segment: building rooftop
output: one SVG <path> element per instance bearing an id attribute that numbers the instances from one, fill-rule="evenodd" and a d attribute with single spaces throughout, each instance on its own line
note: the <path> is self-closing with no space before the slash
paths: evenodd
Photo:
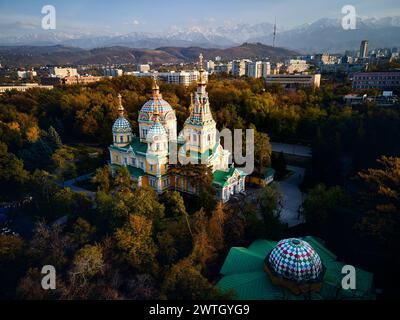
<path id="1" fill-rule="evenodd" d="M 232 247 L 220 271 L 222 277 L 216 285 L 216 287 L 223 291 L 234 290 L 237 299 L 242 300 L 299 300 L 310 299 L 315 300 L 326 299 L 330 300 L 337 299 L 375 299 L 375 295 L 371 291 L 373 279 L 373 274 L 356 267 L 356 290 L 344 290 L 341 284 L 344 274 L 341 273 L 342 269 L 345 264 L 336 260 L 336 255 L 326 248 L 322 240 L 314 237 L 307 236 L 299 239 L 307 242 L 318 255 L 326 269 L 319 292 L 310 292 L 306 294 L 295 294 L 286 288 L 272 283 L 271 279 L 265 271 L 265 258 L 277 245 L 277 241 L 265 240 L 257 240 L 251 244 L 248 248 L 240 247 Z"/>

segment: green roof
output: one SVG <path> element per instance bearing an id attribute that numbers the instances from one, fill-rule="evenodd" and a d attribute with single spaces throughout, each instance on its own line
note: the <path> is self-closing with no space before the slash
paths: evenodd
<path id="1" fill-rule="evenodd" d="M 142 169 L 138 168 L 128 165 L 126 167 L 128 170 L 129 174 L 133 177 L 137 179 L 138 178 L 142 176 L 147 175 L 145 173 Z M 116 169 L 116 168 L 121 167 L 123 167 L 117 164 L 112 164 L 112 167 Z"/>
<path id="2" fill-rule="evenodd" d="M 213 174 L 213 183 L 218 186 L 223 187 L 228 185 L 228 179 L 232 176 L 236 169 L 241 177 L 242 177 L 246 175 L 244 172 L 239 169 L 235 168 L 233 164 L 229 169 L 228 171 L 216 170 Z"/>
<path id="3" fill-rule="evenodd" d="M 236 299 L 243 300 L 296 300 L 309 299 L 310 295 L 295 295 L 285 288 L 278 286 L 272 284 L 268 275 L 264 270 L 264 260 L 268 253 L 276 246 L 277 242 L 266 240 L 255 240 L 248 248 L 238 247 L 231 248 L 222 267 L 220 272 L 223 276 L 215 286 L 223 291 L 233 290 L 236 294 Z M 371 293 L 371 289 L 373 280 L 373 274 L 356 267 L 356 290 L 346 290 L 342 289 L 341 282 L 344 276 L 341 272 L 344 263 L 336 261 L 336 256 L 324 246 L 323 241 L 314 237 L 307 236 L 302 238 L 310 244 L 319 255 L 326 268 L 326 271 L 320 292 L 311 294 L 311 299 L 375 299 L 375 295 Z"/>
<path id="4" fill-rule="evenodd" d="M 223 171 L 219 170 L 215 170 L 213 174 L 213 183 L 219 186 L 224 187 L 226 184 L 227 186 L 227 180 L 229 177 L 228 172 Z"/>
<path id="5" fill-rule="evenodd" d="M 131 143 L 128 145 L 124 147 L 119 147 L 112 145 L 111 144 L 110 148 L 118 150 L 126 151 L 131 147 L 135 153 L 141 153 L 142 155 L 146 155 L 147 149 L 147 143 L 141 142 L 139 137 L 133 137 Z"/>

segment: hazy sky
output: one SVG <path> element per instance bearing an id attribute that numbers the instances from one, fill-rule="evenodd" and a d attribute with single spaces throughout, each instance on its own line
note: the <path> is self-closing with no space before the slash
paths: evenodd
<path id="1" fill-rule="evenodd" d="M 287 28 L 315 21 L 325 17 L 332 18 L 341 16 L 341 7 L 350 3 L 357 9 L 357 15 L 364 17 L 379 17 L 400 15 L 400 0 L 308 0 L 304 1 L 294 0 L 152 0 L 51 0 L 44 1 L 36 0 L 0 0 L 0 34 L 1 26 L 16 24 L 29 27 L 39 25 L 42 17 L 41 10 L 42 6 L 48 4 L 54 5 L 57 11 L 57 28 L 86 31 L 125 33 L 136 31 L 143 31 L 152 32 L 165 31 L 175 26 L 180 28 L 203 25 L 219 26 L 225 24 L 273 22 L 276 15 L 278 22 L 278 26 Z"/>

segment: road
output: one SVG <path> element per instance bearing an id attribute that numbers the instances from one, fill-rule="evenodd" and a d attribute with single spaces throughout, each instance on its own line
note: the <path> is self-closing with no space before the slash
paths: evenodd
<path id="1" fill-rule="evenodd" d="M 75 182 L 85 180 L 91 178 L 93 175 L 93 173 L 89 173 L 70 180 L 65 181 L 63 184 L 59 184 L 63 187 L 70 188 L 72 191 L 77 192 L 81 192 L 85 193 L 92 199 L 96 198 L 94 192 L 78 187 L 74 185 Z"/>
<path id="2" fill-rule="evenodd" d="M 303 197 L 302 193 L 299 188 L 304 176 L 305 169 L 303 168 L 292 166 L 287 166 L 287 169 L 293 172 L 286 180 L 278 182 L 278 185 L 283 197 L 283 207 L 281 213 L 281 221 L 288 224 L 289 228 L 304 222 L 302 217 L 299 216 L 299 209 L 303 201 Z"/>

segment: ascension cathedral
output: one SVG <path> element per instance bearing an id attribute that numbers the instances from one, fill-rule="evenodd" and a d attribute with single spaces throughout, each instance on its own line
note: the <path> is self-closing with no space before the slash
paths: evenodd
<path id="1" fill-rule="evenodd" d="M 185 122 L 182 130 L 177 136 L 177 122 L 175 112 L 169 103 L 162 98 L 157 81 L 153 77 L 152 98 L 144 104 L 139 113 L 138 121 L 139 127 L 139 137 L 132 133 L 131 125 L 124 114 L 121 95 L 119 95 L 119 116 L 112 127 L 113 143 L 109 148 L 110 154 L 110 162 L 114 171 L 119 166 L 126 166 L 133 180 L 137 182 L 138 186 L 150 186 L 159 193 L 169 190 L 175 190 L 188 193 L 195 194 L 196 190 L 185 176 L 169 172 L 169 160 L 171 156 L 170 143 L 174 143 L 177 147 L 177 154 L 192 157 L 190 163 L 204 163 L 211 168 L 213 175 L 213 185 L 217 191 L 217 198 L 224 202 L 228 201 L 232 195 L 244 191 L 246 174 L 239 169 L 229 165 L 230 152 L 222 147 L 217 134 L 216 123 L 212 116 L 208 95 L 206 88 L 205 71 L 203 67 L 203 58 L 200 54 L 199 69 L 199 79 L 196 92 L 191 98 L 190 115 Z"/>

